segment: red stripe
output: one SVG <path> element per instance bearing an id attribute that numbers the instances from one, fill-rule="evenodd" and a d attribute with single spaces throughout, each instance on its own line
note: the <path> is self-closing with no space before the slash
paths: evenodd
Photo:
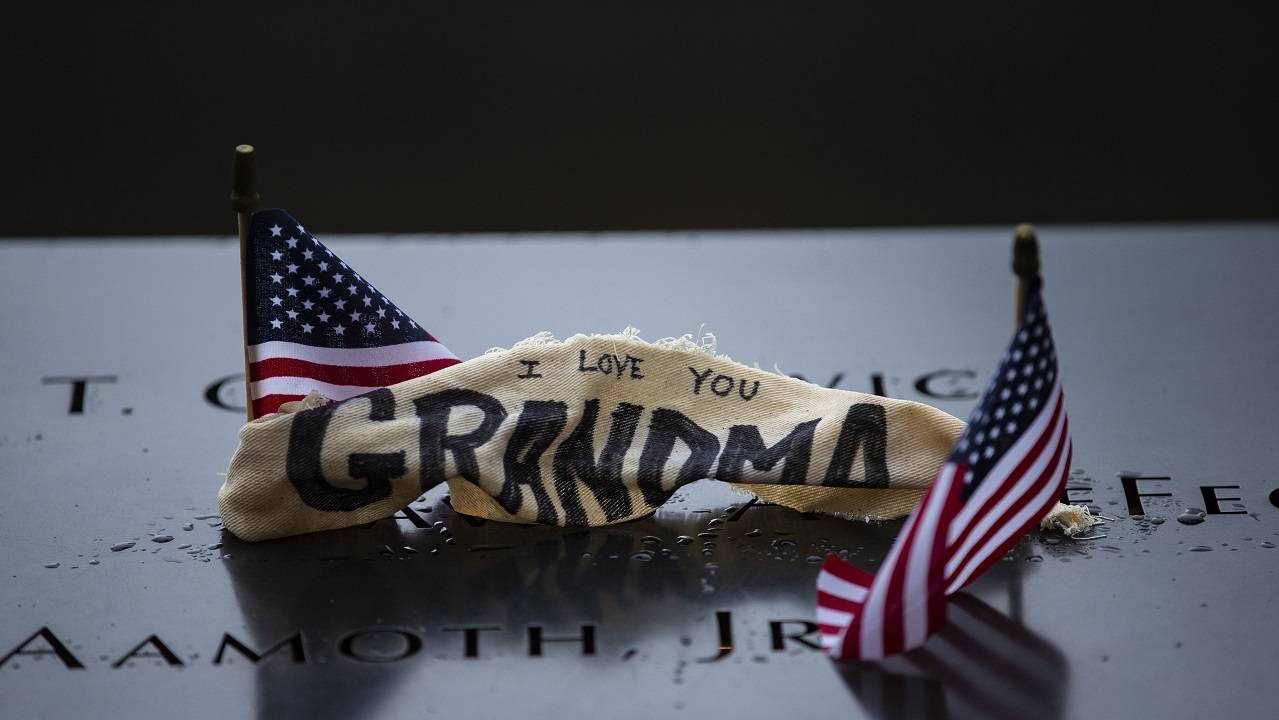
<path id="1" fill-rule="evenodd" d="M 882 616 L 884 621 L 883 636 L 883 655 L 898 653 L 904 648 L 905 638 L 904 628 L 905 616 L 903 609 L 905 601 L 905 579 L 913 546 L 918 539 L 917 532 L 924 505 L 920 506 L 912 518 L 906 536 L 897 540 L 894 547 L 897 553 L 893 559 L 892 568 L 885 568 L 889 571 L 887 591 L 884 596 Z M 885 571 L 881 569 L 879 576 L 883 576 Z"/>
<path id="2" fill-rule="evenodd" d="M 993 483 L 995 487 L 1006 486 L 1010 487 L 1025 474 L 1027 470 L 1041 454 L 1064 414 L 1064 402 L 1058 400 L 1052 420 L 1036 440 L 1035 445 L 1022 458 L 1016 468 L 1003 478 L 988 476 L 982 484 Z M 1004 498 L 1006 491 L 986 493 L 977 512 L 972 512 L 970 498 L 970 506 L 965 508 L 965 512 L 976 520 L 984 518 L 992 510 L 993 506 Z M 951 552 L 955 552 L 964 546 L 977 524 L 973 522 L 965 526 L 961 533 L 951 545 Z"/>
<path id="3" fill-rule="evenodd" d="M 825 591 L 818 591 L 818 606 L 829 609 L 853 614 L 857 614 L 861 612 L 863 605 L 863 601 L 856 601 L 846 597 L 829 593 Z"/>
<path id="4" fill-rule="evenodd" d="M 1060 495 L 1066 474 L 1063 474 L 1053 482 L 1057 485 L 1056 491 L 1045 496 L 1049 498 L 1036 513 L 1032 513 L 1027 521 L 1023 522 L 1020 527 L 992 552 L 988 551 L 973 573 L 968 576 L 974 580 L 993 564 L 1027 532 L 1035 526 Z M 1040 489 L 1046 476 L 1041 476 L 1032 487 L 1030 492 L 1023 493 L 1007 510 L 993 526 L 991 530 L 996 530 L 1004 526 L 1006 522 L 1034 499 L 1035 489 Z M 1065 449 L 1070 447 L 1068 421 L 1062 413 L 1062 433 L 1051 458 L 1046 467 L 1045 473 L 1052 473 L 1058 464 Z M 967 555 L 956 566 L 956 573 L 961 572 L 967 563 L 974 555 Z M 1017 468 L 1018 478 L 1024 471 L 1024 466 L 1028 464 L 1024 462 Z M 973 553 L 980 552 L 982 541 L 974 544 Z M 951 583 L 955 578 L 947 578 L 947 584 Z M 1069 471 L 1069 463 L 1064 466 Z M 1032 462 L 1034 458 L 1026 458 Z M 1052 434 L 1046 433 L 1045 438 Z"/>
<path id="5" fill-rule="evenodd" d="M 457 358 L 444 358 L 387 366 L 365 367 L 320 364 L 293 358 L 270 358 L 250 364 L 250 380 L 255 381 L 273 377 L 300 377 L 337 385 L 346 385 L 375 388 L 392 385 L 426 375 L 459 363 Z"/>
<path id="6" fill-rule="evenodd" d="M 847 582 L 857 585 L 864 588 L 869 588 L 873 581 L 874 577 L 871 573 L 862 570 L 841 559 L 833 554 L 829 554 L 826 559 L 821 570 Z"/>

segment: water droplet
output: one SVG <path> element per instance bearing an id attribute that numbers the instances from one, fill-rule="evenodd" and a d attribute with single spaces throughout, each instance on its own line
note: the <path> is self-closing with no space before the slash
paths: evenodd
<path id="1" fill-rule="evenodd" d="M 644 536 L 641 540 L 642 543 L 649 544 L 661 544 L 661 539 L 655 536 L 650 535 Z"/>
<path id="2" fill-rule="evenodd" d="M 759 529 L 755 529 L 745 533 L 745 537 L 758 537 L 763 533 Z"/>
<path id="3" fill-rule="evenodd" d="M 823 557 L 819 555 L 810 555 L 805 558 L 805 561 L 811 564 L 816 564 L 820 563 L 824 561 Z"/>
<path id="4" fill-rule="evenodd" d="M 1208 552 L 1212 550 L 1212 548 L 1207 546 L 1196 546 L 1189 548 L 1189 551 L 1194 552 Z"/>
<path id="5" fill-rule="evenodd" d="M 702 532 L 697 535 L 698 538 L 707 539 L 713 539 L 717 537 L 717 534 L 708 532 Z"/>
<path id="6" fill-rule="evenodd" d="M 185 531 L 192 531 L 194 528 L 194 523 L 184 523 L 181 528 Z"/>
<path id="7" fill-rule="evenodd" d="M 714 526 L 722 524 L 723 520 L 719 518 L 715 518 L 708 521 L 708 526 Z"/>
<path id="8" fill-rule="evenodd" d="M 692 543 L 694 539 L 690 536 L 685 535 L 681 535 L 677 537 L 676 543 L 682 545 L 687 545 Z"/>
<path id="9" fill-rule="evenodd" d="M 792 548 L 796 547 L 796 543 L 790 540 L 784 539 L 779 539 L 772 541 L 771 546 L 775 549 Z"/>
<path id="10" fill-rule="evenodd" d="M 653 555 L 646 551 L 641 551 L 631 556 L 631 559 L 645 562 L 653 560 Z"/>
<path id="11" fill-rule="evenodd" d="M 160 543 L 164 543 L 171 542 L 174 538 L 170 535 L 158 535 L 151 538 L 152 542 Z"/>
<path id="12" fill-rule="evenodd" d="M 713 571 L 719 569 L 719 565 L 714 562 L 708 562 L 703 566 L 706 568 Z"/>
<path id="13" fill-rule="evenodd" d="M 163 561 L 167 562 L 176 563 L 180 563 L 183 561 L 179 558 L 173 557 L 163 557 Z"/>
<path id="14" fill-rule="evenodd" d="M 703 551 L 703 555 L 709 557 L 714 555 L 714 551 L 710 549 L 707 549 Z"/>
<path id="15" fill-rule="evenodd" d="M 1205 518 L 1204 515 L 1188 512 L 1184 512 L 1177 517 L 1178 522 L 1185 525 L 1196 525 L 1204 522 Z"/>
<path id="16" fill-rule="evenodd" d="M 1260 543 L 1260 547 L 1264 548 L 1271 549 L 1275 548 L 1277 546 L 1272 542 L 1268 541 L 1264 541 Z"/>
<path id="17" fill-rule="evenodd" d="M 1026 562 L 1031 562 L 1038 563 L 1043 561 L 1043 557 L 1038 555 L 1034 555 L 1026 558 Z"/>
<path id="18" fill-rule="evenodd" d="M 208 546 L 209 551 L 210 550 L 215 550 L 219 549 L 223 547 L 223 543 L 215 543 Z"/>
<path id="19" fill-rule="evenodd" d="M 118 552 L 134 547 L 136 543 L 131 541 L 127 542 L 123 542 L 115 544 L 110 547 L 110 550 L 114 552 Z"/>
<path id="20" fill-rule="evenodd" d="M 45 568 L 52 569 L 58 568 L 61 564 L 57 562 L 52 562 L 54 563 L 48 563 L 44 565 Z"/>
<path id="21" fill-rule="evenodd" d="M 1161 517 L 1155 517 L 1150 520 L 1151 523 L 1155 525 L 1162 525 L 1165 521 L 1165 519 Z"/>
<path id="22" fill-rule="evenodd" d="M 405 552 L 412 553 L 416 553 L 419 551 L 418 550 L 410 546 L 403 546 L 403 548 L 402 548 Z"/>
<path id="23" fill-rule="evenodd" d="M 206 515 L 200 515 L 194 516 L 194 520 L 200 520 L 221 519 L 219 514 L 204 514 Z"/>
<path id="24" fill-rule="evenodd" d="M 92 565 L 96 565 L 100 564 L 100 561 L 95 559 L 96 560 L 91 560 L 89 564 Z"/>
<path id="25" fill-rule="evenodd" d="M 187 544 L 183 544 L 178 546 L 178 549 L 186 549 L 192 547 L 192 545 L 188 543 Z"/>
<path id="26" fill-rule="evenodd" d="M 449 545 L 456 545 L 456 540 L 452 537 L 448 537 L 445 539 L 445 543 Z"/>

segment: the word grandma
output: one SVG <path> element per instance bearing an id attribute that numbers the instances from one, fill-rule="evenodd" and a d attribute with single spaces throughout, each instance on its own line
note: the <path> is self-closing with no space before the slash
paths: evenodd
<path id="1" fill-rule="evenodd" d="M 421 493 L 448 480 L 450 457 L 453 473 L 481 488 L 481 465 L 491 469 L 499 455 L 502 478 L 495 500 L 510 514 L 554 525 L 598 525 L 600 511 L 606 523 L 626 519 L 660 506 L 681 486 L 706 477 L 728 482 L 767 482 L 771 484 L 809 483 L 818 418 L 798 423 L 770 446 L 756 424 L 732 424 L 723 439 L 677 410 L 622 402 L 604 409 L 599 399 L 578 400 L 576 425 L 570 429 L 570 403 L 562 400 L 525 400 L 509 432 L 497 434 L 511 412 L 496 397 L 472 389 L 450 388 L 411 399 L 418 425 L 416 453 Z M 406 450 L 388 453 L 349 452 L 347 459 L 348 474 L 365 485 L 355 490 L 348 481 L 335 484 L 325 476 L 321 459 L 330 425 L 337 412 L 356 400 L 369 403 L 368 422 L 395 421 L 396 400 L 391 390 L 383 389 L 294 416 L 286 459 L 286 475 L 305 504 L 321 511 L 351 511 L 384 499 L 392 493 L 392 481 L 410 474 Z M 882 405 L 855 402 L 848 407 L 827 463 L 819 484 L 828 487 L 886 488 L 890 482 L 887 458 L 887 417 Z M 457 410 L 479 418 L 464 431 L 449 432 L 449 416 Z M 683 460 L 674 478 L 664 471 L 679 442 L 684 446 Z M 637 460 L 627 458 L 645 416 L 648 424 Z M 588 514 L 581 493 L 589 491 L 599 509 Z M 549 478 L 543 477 L 543 458 L 552 447 Z M 748 463 L 756 472 L 778 471 L 765 481 L 747 471 Z M 863 471 L 858 479 L 852 469 L 860 454 Z M 597 454 L 596 432 L 607 436 Z M 635 508 L 636 493 L 645 506 Z"/>

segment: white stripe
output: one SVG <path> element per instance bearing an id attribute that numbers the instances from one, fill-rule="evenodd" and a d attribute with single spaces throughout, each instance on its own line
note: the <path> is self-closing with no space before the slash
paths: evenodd
<path id="1" fill-rule="evenodd" d="M 448 349 L 438 342 L 421 341 L 370 348 L 338 348 L 318 347 L 281 341 L 272 341 L 249 346 L 251 363 L 273 358 L 290 358 L 323 364 L 353 367 L 378 367 L 441 359 L 457 359 Z"/>
<path id="2" fill-rule="evenodd" d="M 819 624 L 833 625 L 842 627 L 846 627 L 854 618 L 853 614 L 822 606 L 817 607 L 816 620 Z"/>
<path id="3" fill-rule="evenodd" d="M 819 573 L 817 589 L 855 602 L 863 602 L 868 594 L 868 589 L 860 585 L 848 581 L 828 572 Z"/>
<path id="4" fill-rule="evenodd" d="M 1034 515 L 1042 515 L 1048 506 L 1046 500 L 1056 493 L 1055 483 L 1042 483 L 1043 478 L 1057 476 L 1069 455 L 1063 448 L 1069 445 L 1066 416 L 1063 411 L 1048 441 L 1039 455 L 1035 457 L 1024 475 L 1010 488 L 1005 488 L 1005 493 L 988 514 L 983 516 L 966 542 L 962 551 L 953 554 L 947 565 L 947 575 L 952 578 L 947 591 L 952 592 L 965 584 L 984 559 Z M 1016 466 L 1002 467 L 1002 460 L 983 482 L 983 486 L 994 480 L 1002 481 Z M 1010 507 L 1024 496 L 1032 496 L 1032 500 L 1014 515 L 1006 517 Z M 1047 466 L 1062 448 L 1056 467 L 1049 474 Z"/>
<path id="5" fill-rule="evenodd" d="M 976 570 L 983 559 L 998 550 L 999 545 L 1008 540 L 1022 525 L 1042 517 L 1052 505 L 1058 493 L 1055 483 L 1044 483 L 1033 498 L 1016 514 L 1007 519 L 965 566 L 958 584 L 952 583 L 951 587 L 960 588 Z M 1044 477 L 1063 477 L 1068 470 L 1065 466 L 1069 455 L 1070 438 L 1066 436 L 1064 446 L 1055 466 L 1049 471 L 1044 471 Z M 1042 458 L 1044 466 L 1051 460 L 1051 453 L 1046 452 Z"/>
<path id="6" fill-rule="evenodd" d="M 929 591 L 929 581 L 935 570 L 932 566 L 931 557 L 941 516 L 955 478 L 955 466 L 947 463 L 939 474 L 928 495 L 930 501 L 919 511 L 924 514 L 921 526 L 912 544 L 907 562 L 903 588 L 903 639 L 906 650 L 922 644 L 928 637 Z"/>
<path id="7" fill-rule="evenodd" d="M 310 391 L 315 390 L 332 400 L 343 400 L 372 391 L 375 387 L 339 385 L 322 382 L 308 378 L 283 376 L 269 378 L 251 383 L 251 395 L 254 400 L 270 395 L 307 395 Z"/>
<path id="8" fill-rule="evenodd" d="M 899 562 L 905 539 L 912 537 L 913 529 L 920 516 L 922 508 L 911 515 L 875 576 L 875 580 L 871 586 L 869 595 L 863 607 L 863 615 L 860 627 L 861 659 L 877 659 L 885 656 L 884 638 L 885 608 L 888 590 L 893 572 Z"/>
<path id="9" fill-rule="evenodd" d="M 1012 488 L 1003 487 L 1002 482 L 1034 448 L 1035 444 L 1047 430 L 1061 397 L 1059 383 L 1050 403 L 1039 415 L 1026 432 L 1000 459 L 987 474 L 986 478 L 967 500 L 953 521 L 948 533 L 948 544 L 954 546 L 962 532 L 977 523 L 960 549 L 952 548 L 946 567 L 946 576 L 951 577 L 990 524 L 997 520 L 999 506 L 1011 503 L 1020 493 L 1015 491 L 1016 485 Z M 996 493 L 1002 496 L 998 505 L 981 518 L 974 517 L 989 497 Z M 1018 483 L 1034 483 L 1034 477 L 1028 472 Z"/>

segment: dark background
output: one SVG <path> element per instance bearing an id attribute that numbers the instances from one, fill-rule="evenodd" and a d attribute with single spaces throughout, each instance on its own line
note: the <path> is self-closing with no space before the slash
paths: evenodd
<path id="1" fill-rule="evenodd" d="M 230 234 L 235 230 L 227 199 L 233 146 L 255 144 L 264 205 L 285 207 L 314 230 L 326 232 L 665 229 L 1212 220 L 1279 218 L 1275 169 L 1279 162 L 1279 55 L 1275 3 L 1022 3 L 797 2 L 540 4 L 517 2 L 378 4 L 335 11 L 238 3 L 43 4 L 7 10 L 2 32 L 4 172 L 0 173 L 0 235 Z"/>

